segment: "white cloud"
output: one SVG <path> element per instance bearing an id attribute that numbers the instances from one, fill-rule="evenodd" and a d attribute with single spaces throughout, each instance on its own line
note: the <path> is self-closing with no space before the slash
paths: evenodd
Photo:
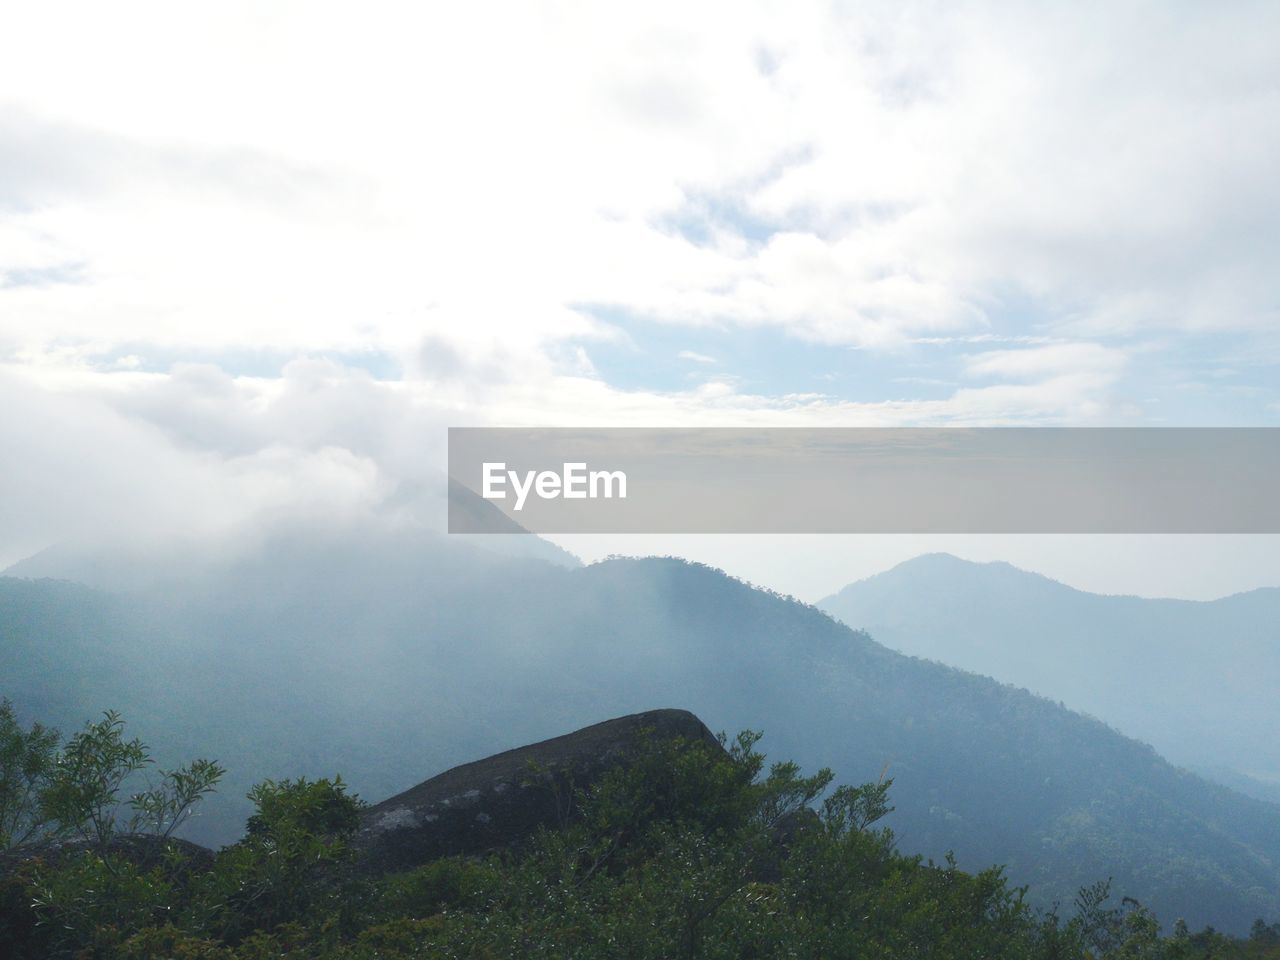
<path id="1" fill-rule="evenodd" d="M 1149 371 L 1136 396 L 1154 396 L 1185 376 L 1151 376 L 1142 341 L 1176 354 L 1193 334 L 1233 332 L 1255 383 L 1274 369 L 1280 208 L 1280 11 L 1272 5 L 1045 4 L 735 4 L 363 5 L 235 2 L 214 5 L 50 3 L 16 6 L 0 35 L 0 363 L 43 429 L 0 413 L 7 451 L 32 453 L 5 491 L 48 509 L 6 515 L 0 535 L 28 539 L 97 513 L 149 511 L 178 519 L 184 498 L 220 518 L 271 508 L 291 483 L 344 503 L 368 504 L 435 465 L 443 423 L 761 425 L 1099 422 L 1128 415 L 1120 397 L 1137 368 Z M 701 338 L 720 376 L 691 390 L 619 389 L 603 380 L 592 347 L 624 338 L 609 317 L 733 334 L 744 328 L 866 351 L 888 368 L 912 350 L 976 351 L 951 368 L 888 370 L 884 381 L 930 388 L 964 382 L 944 399 L 844 400 L 746 379 Z M 82 455 L 99 493 L 70 496 L 51 480 Z M 341 357 L 381 356 L 404 377 L 383 383 Z M 247 375 L 248 354 L 266 354 L 281 374 Z"/>
<path id="2" fill-rule="evenodd" d="M 32 351 L 71 339 L 270 346 L 299 350 L 378 347 L 410 354 L 439 318 L 457 336 L 541 342 L 592 330 L 572 305 L 607 302 L 663 322 L 775 325 L 808 339 L 876 346 L 935 331 L 982 332 L 1007 291 L 1033 298 L 1047 319 L 1092 336 L 1132 329 L 1273 328 L 1280 138 L 1274 8 L 1250 4 L 1194 8 L 1086 6 L 870 4 L 842 13 L 819 4 L 634 8 L 622 13 L 577 4 L 488 10 L 373 4 L 357 17 L 339 4 L 226 4 L 203 12 L 150 3 L 108 16 L 98 5 L 33 5 L 12 15 L 0 45 L 0 86 L 24 94 L 4 120 L 8 216 L 0 254 L 27 270 L 84 264 L 81 283 L 5 288 L 0 330 Z M 710 198 L 723 210 L 696 243 L 665 226 Z M 777 232 L 763 242 L 743 233 L 743 216 Z"/>
<path id="3" fill-rule="evenodd" d="M 1127 357 L 1124 351 L 1093 343 L 1073 342 L 1021 349 L 988 351 L 965 358 L 965 372 L 967 376 L 1013 380 L 1038 380 L 1047 376 L 1082 375 L 1095 377 L 1101 382 L 1112 382 L 1117 379 L 1127 363 Z"/>
<path id="4" fill-rule="evenodd" d="M 209 536 L 232 530 L 277 511 L 331 518 L 375 502 L 382 494 L 376 464 L 349 449 L 335 446 L 303 446 L 274 440 L 251 449 L 222 452 L 176 440 L 165 432 L 162 417 L 129 416 L 88 392 L 52 393 L 0 374 L 0 402 L 6 410 L 22 409 L 22 417 L 0 417 L 0 445 L 6 452 L 6 467 L 0 478 L 0 563 L 17 559 L 57 541 L 110 535 L 132 541 L 162 533 L 166 536 Z"/>

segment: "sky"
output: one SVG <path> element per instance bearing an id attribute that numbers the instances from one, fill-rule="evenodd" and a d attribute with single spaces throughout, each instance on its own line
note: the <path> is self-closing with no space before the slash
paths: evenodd
<path id="1" fill-rule="evenodd" d="M 1280 9 L 1274 3 L 956 3 L 598 4 L 54 3 L 8 5 L 0 30 L 0 564 L 68 538 L 232 531 L 285 511 L 363 516 L 439 473 L 445 426 L 1280 425 Z M 689 555 L 808 599 L 926 548 L 1010 560 L 1096 590 L 1203 597 L 1280 581 L 1280 545 L 1271 537 L 1200 540 L 799 539 L 564 542 L 587 559 L 632 550 Z"/>

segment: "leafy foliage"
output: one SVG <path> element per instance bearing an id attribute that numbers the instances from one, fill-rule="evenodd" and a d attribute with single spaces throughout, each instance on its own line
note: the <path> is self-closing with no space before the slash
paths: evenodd
<path id="1" fill-rule="evenodd" d="M 165 840 L 185 822 L 199 802 L 214 791 L 226 771 L 216 762 L 199 758 L 186 766 L 162 772 L 159 784 L 130 798 L 129 804 L 135 814 L 129 825 L 132 831 L 144 830 Z"/>
<path id="2" fill-rule="evenodd" d="M 148 747 L 138 738 L 125 740 L 123 719 L 114 711 L 106 711 L 101 720 L 89 723 L 65 744 L 38 795 L 44 820 L 58 824 L 60 832 L 77 834 L 105 857 L 115 836 L 145 831 L 166 840 L 202 798 L 213 791 L 225 772 L 218 763 L 201 759 L 171 771 L 162 771 L 158 783 L 122 802 L 120 795 L 127 781 L 153 763 Z M 122 820 L 126 808 L 132 812 Z"/>
<path id="3" fill-rule="evenodd" d="M 46 816 L 95 845 L 99 852 L 105 854 L 116 833 L 120 804 L 119 794 L 125 782 L 150 762 L 146 747 L 140 739 L 124 740 L 124 722 L 115 711 L 106 711 L 100 721 L 88 724 L 68 741 L 59 755 L 49 784 L 42 793 L 41 800 Z"/>
<path id="4" fill-rule="evenodd" d="M 141 929 L 163 921 L 176 897 L 172 872 L 159 866 L 146 868 L 114 852 L 101 853 L 85 851 L 37 871 L 30 889 L 31 909 L 36 919 L 36 941 L 43 956 L 73 955 L 87 951 L 105 954 L 120 940 L 121 932 Z"/>
<path id="5" fill-rule="evenodd" d="M 221 851 L 213 870 L 200 880 L 189 908 L 194 926 L 234 942 L 258 929 L 270 929 L 298 916 L 329 910 L 336 914 L 344 912 L 349 883 L 345 868 L 351 857 L 350 840 L 358 825 L 359 799 L 348 794 L 340 776 L 332 779 L 267 781 L 254 787 L 249 795 L 257 810 L 248 820 L 245 839 Z"/>
<path id="6" fill-rule="evenodd" d="M 197 771 L 166 796 L 153 838 L 164 854 L 146 864 L 114 847 L 103 854 L 94 846 L 61 862 L 21 863 L 0 882 L 0 947 L 16 958 L 70 957 L 127 960 L 160 957 L 211 960 L 540 957 L 613 958 L 1005 958 L 1026 960 L 1219 957 L 1249 960 L 1280 957 L 1280 926 L 1257 921 L 1248 940 L 1233 940 L 1209 929 L 1193 935 L 1180 921 L 1166 937 L 1153 914 L 1134 900 L 1113 902 L 1109 880 L 1080 890 L 1070 919 L 1034 912 L 998 868 L 967 874 L 949 857 L 937 864 L 897 852 L 893 833 L 879 825 L 889 806 L 890 781 L 833 789 L 830 770 L 806 776 L 794 762 L 766 764 L 754 732 L 743 733 L 719 749 L 707 742 L 652 739 L 588 789 L 573 789 L 572 815 L 557 829 L 541 831 L 523 852 L 481 859 L 447 858 L 386 878 L 361 873 L 352 847 L 361 805 L 339 779 L 265 781 L 249 791 L 254 808 L 244 837 L 203 866 L 163 837 L 174 812 L 203 780 Z M 119 773 L 146 759 L 112 713 L 74 742 L 76 770 L 99 772 L 98 789 L 63 790 L 112 825 L 105 798 L 120 791 Z"/>
<path id="7" fill-rule="evenodd" d="M 43 836 L 49 824 L 46 812 L 42 807 L 41 796 L 54 769 L 59 738 L 59 732 L 36 723 L 26 730 L 17 721 L 12 704 L 6 699 L 0 702 L 0 850 L 25 844 Z"/>

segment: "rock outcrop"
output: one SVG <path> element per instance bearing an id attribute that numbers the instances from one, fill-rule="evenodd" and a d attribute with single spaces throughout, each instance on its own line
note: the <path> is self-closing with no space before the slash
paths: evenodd
<path id="1" fill-rule="evenodd" d="M 481 854 L 493 850 L 517 847 L 542 827 L 555 828 L 573 817 L 572 791 L 589 787 L 611 768 L 625 761 L 645 733 L 655 738 L 700 740 L 720 748 L 714 735 L 693 713 L 664 708 L 602 722 L 562 736 L 512 750 L 454 768 L 366 809 L 355 841 L 368 868 L 380 872 L 410 868 L 444 856 Z"/>

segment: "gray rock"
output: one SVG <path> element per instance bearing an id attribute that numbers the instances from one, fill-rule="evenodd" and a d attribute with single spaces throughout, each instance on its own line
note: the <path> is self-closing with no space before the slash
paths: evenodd
<path id="1" fill-rule="evenodd" d="M 682 738 L 706 742 L 720 749 L 717 739 L 692 712 L 665 708 L 627 716 L 596 724 L 569 734 L 505 752 L 452 769 L 364 810 L 355 842 L 367 867 L 377 872 L 407 869 L 445 856 L 481 854 L 495 850 L 516 848 L 542 827 L 556 828 L 574 819 L 574 790 L 588 788 L 610 769 L 626 760 L 646 730 L 659 739 Z"/>

